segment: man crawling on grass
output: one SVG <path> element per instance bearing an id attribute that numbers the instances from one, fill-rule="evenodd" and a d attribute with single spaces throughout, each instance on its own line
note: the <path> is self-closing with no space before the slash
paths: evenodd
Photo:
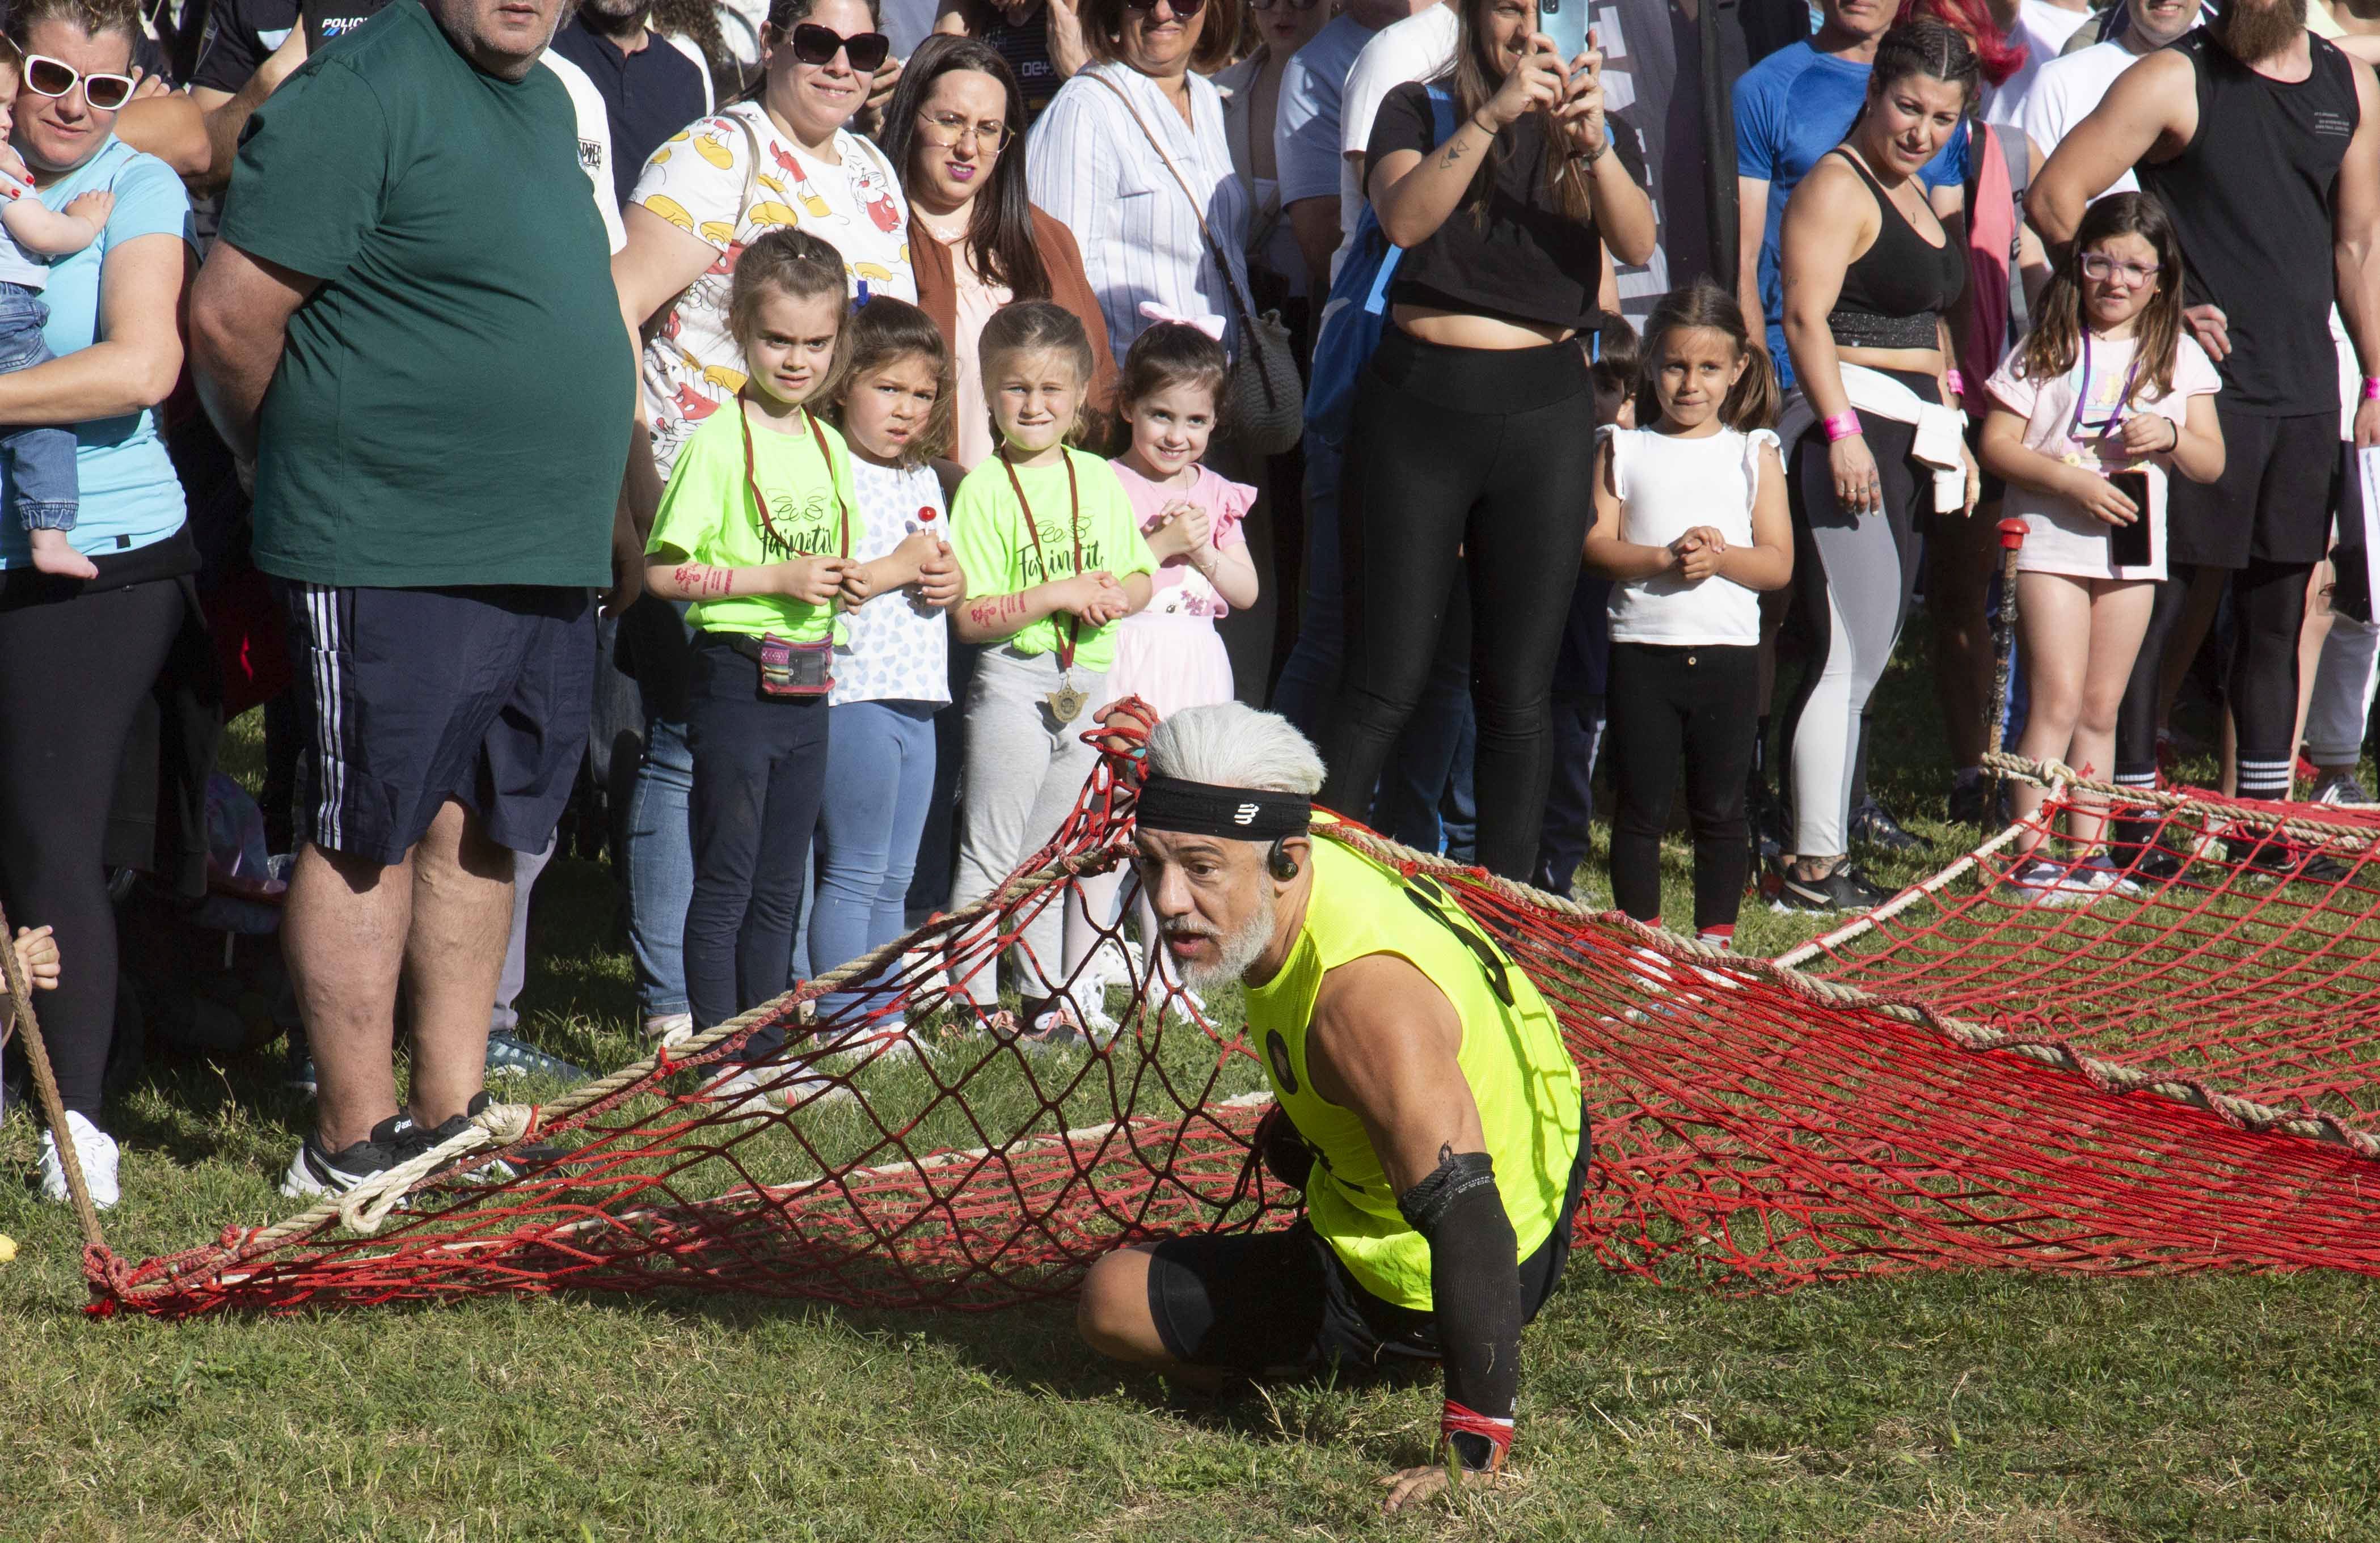
<path id="1" fill-rule="evenodd" d="M 1122 1249 L 1098 1261 L 1083 1286 L 1077 1325 L 1099 1353 L 1211 1389 L 1240 1376 L 1374 1375 L 1439 1360 L 1446 1391 L 1438 1463 L 1388 1476 L 1390 1511 L 1427 1499 L 1447 1483 L 1449 1461 L 1487 1478 L 1503 1474 L 1513 1437 L 1521 1334 L 1560 1277 L 1588 1156 L 1579 1079 L 1552 1013 L 1528 978 L 1427 879 L 1407 879 L 1309 831 L 1325 769 L 1311 745 L 1283 719 L 1236 704 L 1184 709 L 1153 730 L 1137 808 L 1136 866 L 1171 958 L 1191 987 L 1243 983 L 1249 1039 L 1260 1047 L 1278 1103 L 1257 1136 L 1272 1172 L 1305 1190 L 1306 1215 L 1287 1229 L 1249 1235 L 1188 1235 Z"/>

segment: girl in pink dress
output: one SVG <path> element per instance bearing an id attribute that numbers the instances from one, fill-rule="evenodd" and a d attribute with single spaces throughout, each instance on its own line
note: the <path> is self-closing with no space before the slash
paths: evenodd
<path id="1" fill-rule="evenodd" d="M 1234 697 L 1232 667 L 1215 623 L 1232 608 L 1248 609 L 1257 599 L 1258 580 L 1241 527 L 1257 490 L 1228 480 L 1200 464 L 1217 425 L 1227 361 L 1221 345 L 1198 324 L 1159 315 L 1129 349 L 1119 384 L 1119 415 L 1131 432 L 1130 448 L 1112 463 L 1159 565 L 1149 605 L 1123 623 L 1107 686 L 1112 699 L 1138 694 L 1163 716 L 1185 707 L 1226 702 Z"/>
<path id="2" fill-rule="evenodd" d="M 1232 608 L 1250 608 L 1258 597 L 1258 580 L 1242 529 L 1257 490 L 1225 479 L 1200 464 L 1216 428 L 1227 368 L 1220 317 L 1179 320 L 1147 303 L 1141 309 L 1153 322 L 1130 348 L 1119 382 L 1118 412 L 1131 434 L 1130 448 L 1111 463 L 1159 565 L 1148 605 L 1120 623 L 1104 696 L 1112 700 L 1138 695 L 1164 717 L 1184 708 L 1230 701 L 1234 696 L 1232 667 L 1215 623 Z M 1069 905 L 1067 958 L 1080 957 L 1092 947 L 1091 923 L 1111 928 L 1121 914 L 1122 869 L 1083 881 Z M 1111 948 L 1102 964 L 1111 983 L 1121 986 L 1129 955 Z M 1093 991 L 1079 994 L 1095 1029 L 1106 1028 Z M 1138 908 L 1144 942 L 1154 937 L 1153 917 L 1144 902 Z M 1160 990 L 1170 1003 L 1180 988 L 1169 982 Z"/>

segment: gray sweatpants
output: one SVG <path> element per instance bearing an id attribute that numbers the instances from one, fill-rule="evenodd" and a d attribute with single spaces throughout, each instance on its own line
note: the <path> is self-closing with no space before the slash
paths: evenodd
<path id="1" fill-rule="evenodd" d="M 1004 648 L 983 653 L 966 703 L 962 801 L 962 836 L 951 905 L 954 911 L 988 895 L 1026 858 L 1052 837 L 1072 809 L 1097 760 L 1097 752 L 1078 737 L 1093 725 L 1089 711 L 1104 705 L 1105 674 L 1075 667 L 1072 683 L 1087 698 L 1087 711 L 1071 723 L 1058 723 L 1043 699 L 1062 684 L 1055 655 L 1023 657 Z M 1011 957 L 1022 996 L 1048 996 L 1050 971 L 1063 976 L 1063 905 L 1053 898 L 1026 927 Z M 997 1005 L 996 971 L 989 967 L 978 970 L 963 987 L 978 1006 Z"/>

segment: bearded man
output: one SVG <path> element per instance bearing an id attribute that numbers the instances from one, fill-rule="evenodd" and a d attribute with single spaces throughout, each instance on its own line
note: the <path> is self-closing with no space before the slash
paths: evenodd
<path id="1" fill-rule="evenodd" d="M 1445 1393 L 1439 1464 L 1389 1476 L 1392 1511 L 1446 1483 L 1446 1457 L 1482 1476 L 1501 1473 L 1512 1440 L 1521 1332 L 1560 1279 L 1588 1160 L 1579 1076 L 1553 1014 L 1527 976 L 1428 879 L 1408 879 L 1308 830 L 1325 769 L 1312 747 L 1286 720 L 1234 703 L 1184 710 L 1155 727 L 1137 807 L 1135 866 L 1172 962 L 1192 988 L 1243 984 L 1249 1038 L 1259 1045 L 1279 1105 L 1258 1136 L 1270 1166 L 1305 1190 L 1307 1214 L 1287 1229 L 1255 1234 L 1184 1236 L 1123 1249 L 1099 1261 L 1084 1285 L 1077 1320 L 1085 1340 L 1102 1354 L 1213 1388 L 1236 1376 L 1373 1373 L 1441 1361 Z"/>
<path id="2" fill-rule="evenodd" d="M 2312 569 L 2325 556 L 2344 478 L 2338 360 L 2327 324 L 2335 300 L 2363 376 L 2351 437 L 2357 448 L 2380 443 L 2380 93 L 2372 71 L 2305 30 L 2306 0 L 2228 0 L 2218 18 L 2124 70 L 2089 117 L 2070 131 L 2034 183 L 2028 213 L 2054 249 L 2070 241 L 2089 202 L 2129 170 L 2171 215 L 2185 260 L 2184 297 L 2193 332 L 2218 364 L 2224 385 L 2216 404 L 2228 455 L 2222 478 L 2204 486 L 2174 479 L 2168 496 L 2167 570 L 2120 715 L 2115 765 L 2119 783 L 2153 784 L 2160 667 L 2168 647 L 2195 649 L 2194 632 L 2228 583 L 2240 632 L 2226 688 L 2239 737 L 2239 794 L 2281 799 L 2290 792 L 2298 702 L 2298 643 Z M 2292 870 L 2279 843 L 2233 842 L 2232 860 L 2269 870 Z M 2117 838 L 2152 871 L 2172 872 L 2180 860 L 2150 847 L 2138 825 Z"/>

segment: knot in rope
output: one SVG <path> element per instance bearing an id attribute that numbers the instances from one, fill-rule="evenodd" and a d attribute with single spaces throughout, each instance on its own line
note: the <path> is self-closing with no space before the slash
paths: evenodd
<path id="1" fill-rule="evenodd" d="M 533 1105 L 490 1102 L 459 1133 L 406 1161 L 373 1176 L 340 1196 L 336 1206 L 342 1225 L 363 1236 L 375 1234 L 390 1211 L 398 1206 L 415 1183 L 456 1159 L 486 1147 L 508 1147 L 525 1138 L 537 1113 Z"/>

